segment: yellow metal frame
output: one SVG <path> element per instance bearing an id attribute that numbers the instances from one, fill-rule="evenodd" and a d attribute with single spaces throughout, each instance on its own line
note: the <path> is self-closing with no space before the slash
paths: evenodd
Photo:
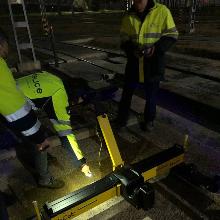
<path id="1" fill-rule="evenodd" d="M 167 161 L 163 163 L 158 166 L 154 167 L 151 169 L 143 173 L 142 174 L 143 178 L 144 176 L 144 181 L 146 181 L 157 176 L 159 176 L 165 173 L 171 169 L 173 167 L 184 162 L 184 154 L 180 155 L 171 159 L 172 160 Z"/>
<path id="2" fill-rule="evenodd" d="M 103 193 L 96 196 L 82 203 L 77 206 L 70 209 L 50 219 L 53 220 L 64 220 L 71 219 L 93 208 L 110 199 L 116 196 L 118 196 L 118 192 L 120 185 L 118 186 L 116 186 L 108 190 Z"/>
<path id="3" fill-rule="evenodd" d="M 51 218 L 51 220 L 64 220 L 71 219 L 91 209 L 112 198 L 116 196 L 120 196 L 121 194 L 120 190 L 121 184 L 116 185 L 118 186 L 113 187 L 110 189 L 78 205 L 77 206 L 65 211 L 62 213 L 56 216 Z M 98 121 L 108 149 L 113 165 L 113 169 L 114 171 L 116 167 L 121 167 L 125 164 L 124 163 L 122 159 L 112 130 L 109 122 L 108 115 L 104 114 L 97 117 Z M 142 173 L 143 178 L 144 176 L 144 181 L 146 181 L 157 176 L 159 176 L 168 171 L 173 167 L 184 162 L 184 153 L 181 154 L 157 166 L 153 167 L 153 168 Z"/>
<path id="4" fill-rule="evenodd" d="M 71 219 L 93 208 L 110 199 L 116 196 L 120 196 L 121 195 L 120 190 L 121 184 L 118 185 L 92 198 L 82 203 L 77 206 L 70 209 L 50 219 L 53 220 L 62 220 Z M 173 167 L 183 162 L 184 162 L 184 153 L 180 155 L 153 168 L 141 174 L 143 176 L 145 181 L 160 175 L 167 171 Z"/>
<path id="5" fill-rule="evenodd" d="M 115 139 L 108 117 L 106 114 L 104 114 L 97 117 L 101 130 L 105 140 L 106 146 L 107 144 L 108 151 L 110 155 L 113 165 L 113 169 L 114 171 L 116 167 L 119 167 L 124 165 L 124 161 L 122 160 L 121 155 L 119 151 L 118 146 Z"/>

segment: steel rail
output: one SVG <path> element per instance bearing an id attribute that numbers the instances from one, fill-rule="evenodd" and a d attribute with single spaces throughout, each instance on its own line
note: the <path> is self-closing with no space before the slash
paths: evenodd
<path id="1" fill-rule="evenodd" d="M 185 70 L 181 68 L 175 67 L 169 64 L 165 66 L 167 67 L 165 68 L 170 69 L 184 73 L 184 74 L 197 76 L 201 78 L 207 79 L 212 81 L 219 82 L 220 84 L 220 78 L 213 76 L 207 75 L 200 73 L 196 73 L 191 71 Z M 74 46 L 88 49 L 96 51 L 105 52 L 105 53 L 121 57 L 126 58 L 126 55 L 122 53 L 113 52 L 113 51 L 100 48 L 92 46 L 83 45 L 75 44 L 64 42 L 58 42 L 58 44 L 62 44 L 70 46 Z"/>
<path id="2" fill-rule="evenodd" d="M 193 99 L 189 98 L 177 93 L 170 91 L 163 87 L 159 90 L 158 99 L 158 105 L 172 112 L 188 119 L 209 129 L 215 131 L 220 132 L 220 119 L 219 117 L 220 111 L 217 107 L 211 106 L 203 102 L 203 103 Z M 65 52 L 57 52 L 58 57 L 62 55 L 81 61 L 102 69 L 112 74 L 117 74 L 123 78 L 123 75 L 112 70 L 108 68 L 103 67 L 96 64 L 91 61 L 69 54 Z M 45 48 L 40 48 L 46 51 L 50 51 L 49 49 Z M 211 80 L 211 77 L 202 77 L 206 79 Z M 139 94 L 137 95 L 143 97 L 145 94 Z M 57 71 L 57 69 L 53 67 L 53 71 Z M 177 68 L 172 68 L 178 71 L 179 71 Z M 69 62 L 65 59 L 61 58 L 67 62 Z"/>

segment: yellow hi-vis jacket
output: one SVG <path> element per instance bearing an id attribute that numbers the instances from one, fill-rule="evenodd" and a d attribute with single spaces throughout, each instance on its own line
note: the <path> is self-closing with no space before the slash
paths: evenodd
<path id="1" fill-rule="evenodd" d="M 7 116 L 12 114 L 19 110 L 20 109 L 25 105 L 25 98 L 24 96 L 21 92 L 17 90 L 15 81 L 12 74 L 5 61 L 3 60 L 5 59 L 0 58 L 0 98 L 0 113 L 7 118 Z"/>
<path id="2" fill-rule="evenodd" d="M 165 36 L 170 37 L 176 39 L 178 38 L 178 32 L 176 28 L 175 24 L 169 9 L 164 5 L 154 2 L 154 6 L 150 10 L 142 23 L 140 19 L 134 11 L 130 11 L 123 17 L 122 22 L 120 33 L 121 41 L 122 44 L 127 41 L 131 41 L 132 42 L 140 47 L 152 47 L 161 37 Z M 144 83 L 144 57 L 139 57 L 139 81 Z"/>
<path id="3" fill-rule="evenodd" d="M 0 114 L 3 115 L 8 122 L 9 126 L 14 130 L 18 131 L 25 136 L 35 143 L 39 144 L 44 141 L 45 137 L 40 128 L 41 125 L 36 116 L 32 113 L 31 109 L 31 105 L 27 102 L 24 95 L 17 89 L 15 80 L 14 80 L 13 76 L 4 59 L 0 57 Z"/>
<path id="4" fill-rule="evenodd" d="M 50 118 L 51 122 L 52 122 L 55 129 L 58 133 L 60 137 L 67 137 L 68 140 L 78 160 L 80 160 L 84 157 L 78 145 L 74 134 L 73 133 L 72 128 L 70 124 L 70 115 L 68 114 L 66 109 L 69 105 L 68 101 L 68 97 L 62 81 L 60 78 L 45 71 L 41 71 L 43 72 L 36 73 L 17 79 L 17 85 L 19 89 L 23 92 L 26 97 L 34 101 L 35 99 L 48 98 L 46 102 L 52 99 L 53 106 L 56 118 Z"/>

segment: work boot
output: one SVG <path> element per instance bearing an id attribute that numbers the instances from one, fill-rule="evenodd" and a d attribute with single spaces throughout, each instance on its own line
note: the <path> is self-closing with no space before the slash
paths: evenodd
<path id="1" fill-rule="evenodd" d="M 52 177 L 48 180 L 50 181 L 41 180 L 40 179 L 38 183 L 39 187 L 42 187 L 52 189 L 57 189 L 62 188 L 65 184 L 62 180 L 56 179 L 53 177 Z"/>
<path id="2" fill-rule="evenodd" d="M 145 122 L 140 122 L 140 128 L 141 130 L 147 132 L 145 131 L 150 132 L 152 132 L 154 128 L 154 126 L 153 121 L 148 122 L 147 123 Z"/>

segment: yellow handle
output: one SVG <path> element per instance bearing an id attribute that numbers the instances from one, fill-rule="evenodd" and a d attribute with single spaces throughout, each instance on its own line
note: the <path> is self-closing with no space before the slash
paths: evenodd
<path id="1" fill-rule="evenodd" d="M 41 220 L 40 211 L 39 210 L 37 201 L 33 201 L 32 203 L 33 203 L 35 211 L 37 216 L 37 220 Z"/>

